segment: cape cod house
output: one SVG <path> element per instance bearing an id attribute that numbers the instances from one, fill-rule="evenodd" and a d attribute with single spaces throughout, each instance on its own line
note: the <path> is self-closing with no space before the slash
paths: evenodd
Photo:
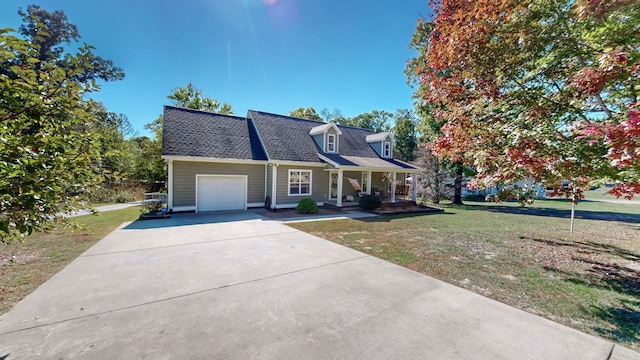
<path id="1" fill-rule="evenodd" d="M 168 208 L 174 211 L 209 211 L 247 209 L 251 207 L 288 208 L 295 207 L 301 198 L 311 198 L 321 206 L 327 203 L 342 207 L 347 200 L 356 201 L 361 193 L 378 195 L 388 202 L 396 202 L 396 195 L 411 196 L 414 202 L 416 198 L 415 186 L 409 195 L 405 180 L 420 170 L 414 166 L 394 158 L 392 133 L 376 133 L 369 130 L 249 110 L 246 117 L 232 116 L 170 106 L 165 106 L 163 118 L 163 141 L 162 156 L 168 166 Z"/>

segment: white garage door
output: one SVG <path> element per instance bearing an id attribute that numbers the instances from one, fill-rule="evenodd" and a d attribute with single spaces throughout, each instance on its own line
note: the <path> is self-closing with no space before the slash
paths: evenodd
<path id="1" fill-rule="evenodd" d="M 197 195 L 196 203 L 197 211 L 243 210 L 246 209 L 246 187 L 247 178 L 244 176 L 197 176 L 196 191 Z"/>

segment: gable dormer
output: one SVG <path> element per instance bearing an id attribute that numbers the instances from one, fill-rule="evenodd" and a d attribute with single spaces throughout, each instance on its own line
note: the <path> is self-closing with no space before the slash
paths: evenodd
<path id="1" fill-rule="evenodd" d="M 321 125 L 317 126 L 311 129 L 309 133 L 313 138 L 314 140 L 323 151 L 327 153 L 339 153 L 339 138 L 342 132 L 335 123 L 328 123 Z"/>
<path id="2" fill-rule="evenodd" d="M 389 132 L 385 132 L 368 135 L 366 136 L 366 140 L 370 145 L 376 152 L 380 157 L 389 159 L 393 158 L 393 135 Z"/>

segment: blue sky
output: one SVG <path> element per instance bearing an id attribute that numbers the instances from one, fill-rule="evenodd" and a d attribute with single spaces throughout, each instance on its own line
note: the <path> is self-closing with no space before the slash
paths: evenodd
<path id="1" fill-rule="evenodd" d="M 16 9 L 35 3 L 50 11 L 62 9 L 70 21 L 77 25 L 83 41 L 96 47 L 95 53 L 114 62 L 126 72 L 124 81 L 104 83 L 100 92 L 93 94 L 93 98 L 104 103 L 109 111 L 126 114 L 140 135 L 148 135 L 142 127 L 161 115 L 163 105 L 171 103 L 166 97 L 172 89 L 190 81 L 206 95 L 231 104 L 238 115 L 245 116 L 248 109 L 285 114 L 299 107 L 313 107 L 319 112 L 324 108 L 341 110 L 345 116 L 352 116 L 375 109 L 393 111 L 399 108 L 412 108 L 412 90 L 407 84 L 403 71 L 407 60 L 415 54 L 407 48 L 418 17 L 430 13 L 426 0 L 406 0 L 380 5 L 372 1 L 316 0 L 112 0 L 107 1 L 77 0 L 42 0 L 38 1 L 4 0 L 0 3 L 0 27 L 18 28 L 21 22 Z"/>

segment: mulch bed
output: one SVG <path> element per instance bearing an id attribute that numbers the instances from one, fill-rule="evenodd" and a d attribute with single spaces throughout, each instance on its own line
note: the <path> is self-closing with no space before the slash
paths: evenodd
<path id="1" fill-rule="evenodd" d="M 267 211 L 258 213 L 262 216 L 274 219 L 288 218 L 299 217 L 310 217 L 326 215 L 330 215 L 343 214 L 344 212 L 340 210 L 336 210 L 320 207 L 318 212 L 314 214 L 302 214 L 295 211 L 295 209 L 278 209 L 274 211 Z"/>
<path id="2" fill-rule="evenodd" d="M 407 206 L 405 207 L 387 207 L 380 209 L 372 211 L 372 213 L 380 215 L 398 214 L 415 213 L 439 212 L 443 212 L 443 209 L 429 207 L 419 206 Z"/>

